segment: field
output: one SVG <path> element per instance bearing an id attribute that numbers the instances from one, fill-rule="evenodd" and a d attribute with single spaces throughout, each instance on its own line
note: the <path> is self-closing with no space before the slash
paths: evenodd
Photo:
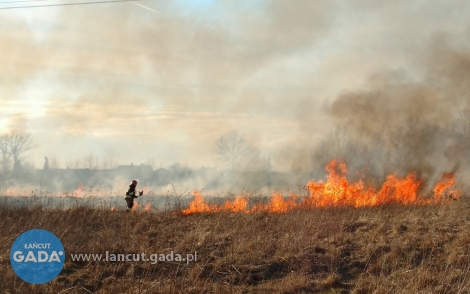
<path id="1" fill-rule="evenodd" d="M 313 293 L 467 293 L 470 289 L 470 201 L 463 195 L 459 200 L 448 203 L 421 205 L 388 205 L 376 207 L 299 209 L 283 213 L 256 212 L 251 214 L 226 212 L 186 214 L 171 212 L 141 211 L 126 212 L 78 207 L 67 209 L 48 209 L 39 207 L 15 208 L 0 205 L 0 286 L 2 293 Z M 60 276 L 45 285 L 33 285 L 23 282 L 13 271 L 9 262 L 10 246 L 19 234 L 34 227 L 51 231 L 61 239 L 66 251 L 66 262 Z M 72 261 L 69 255 L 81 253 L 103 253 L 107 251 L 113 253 L 192 253 L 197 250 L 197 262 L 160 262 L 153 264 L 148 262 Z"/>

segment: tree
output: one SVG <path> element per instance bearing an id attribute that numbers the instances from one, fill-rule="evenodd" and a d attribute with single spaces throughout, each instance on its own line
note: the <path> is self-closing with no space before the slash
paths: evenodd
<path id="1" fill-rule="evenodd" d="M 22 155 L 33 148 L 32 139 L 31 134 L 21 130 L 12 130 L 9 136 L 9 147 L 11 154 L 12 159 L 15 166 L 21 165 L 21 161 L 25 158 L 20 158 Z"/>
<path id="2" fill-rule="evenodd" d="M 11 157 L 9 141 L 9 135 L 7 134 L 2 134 L 4 135 L 0 135 L 0 148 L 1 156 L 0 160 L 1 168 L 4 172 L 8 172 L 9 170 L 10 163 Z"/>
<path id="3" fill-rule="evenodd" d="M 58 169 L 60 168 L 60 164 L 59 161 L 56 156 L 51 156 L 53 157 L 50 157 L 48 164 L 49 162 L 49 168 L 52 169 Z"/>
<path id="4" fill-rule="evenodd" d="M 157 166 L 156 161 L 154 157 L 150 157 L 152 158 L 148 158 L 146 164 L 151 166 L 153 168 L 151 169 L 156 169 Z"/>
<path id="5" fill-rule="evenodd" d="M 116 161 L 112 155 L 106 155 L 101 162 L 101 168 L 104 169 L 114 169 L 118 166 L 118 162 Z"/>
<path id="6" fill-rule="evenodd" d="M 246 141 L 242 135 L 240 135 L 238 131 L 234 130 L 225 134 L 218 138 L 215 142 L 215 152 L 217 155 L 219 161 L 227 165 L 231 170 L 245 169 L 256 166 L 260 160 L 260 153 L 259 149 L 254 146 Z"/>
<path id="7" fill-rule="evenodd" d="M 93 169 L 97 169 L 99 164 L 99 162 L 98 157 L 95 156 L 91 153 L 90 153 L 83 158 L 82 163 L 83 168 Z"/>
<path id="8" fill-rule="evenodd" d="M 43 165 L 43 170 L 47 170 L 46 171 L 50 170 L 49 164 L 49 160 L 47 156 L 45 158 L 44 167 Z"/>
<path id="9" fill-rule="evenodd" d="M 68 168 L 77 169 L 81 167 L 81 160 L 77 158 L 74 159 L 66 160 L 66 164 L 65 162 L 66 168 Z"/>
<path id="10" fill-rule="evenodd" d="M 1 167 L 4 173 L 10 171 L 11 165 L 13 162 L 13 170 L 17 171 L 21 168 L 22 164 L 21 163 L 24 159 L 24 154 L 33 148 L 32 139 L 31 134 L 25 132 L 21 130 L 14 130 L 9 133 L 4 134 L 0 135 L 0 143 Z"/>

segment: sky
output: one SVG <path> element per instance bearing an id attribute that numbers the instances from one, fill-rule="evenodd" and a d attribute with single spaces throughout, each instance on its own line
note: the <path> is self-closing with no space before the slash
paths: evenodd
<path id="1" fill-rule="evenodd" d="M 470 31 L 470 4 L 466 1 L 383 1 L 361 0 L 352 1 L 250 0 L 235 1 L 193 0 L 144 0 L 137 2 L 153 10 L 129 3 L 114 3 L 87 5 L 13 9 L 0 9 L 0 133 L 20 128 L 32 133 L 35 145 L 27 161 L 40 168 L 45 156 L 57 159 L 63 168 L 66 161 L 92 154 L 101 157 L 112 157 L 122 164 L 143 163 L 152 157 L 160 168 L 178 162 L 194 167 L 215 165 L 214 140 L 232 130 L 238 130 L 250 142 L 259 147 L 263 155 L 271 158 L 273 168 L 278 170 L 289 169 L 335 128 L 335 118 L 327 109 L 346 94 L 376 89 L 384 79 L 404 79 L 409 83 L 419 83 L 425 79 L 443 43 L 455 50 L 468 54 Z M 40 2 L 0 3 L 0 7 L 69 3 L 74 1 L 52 0 Z"/>

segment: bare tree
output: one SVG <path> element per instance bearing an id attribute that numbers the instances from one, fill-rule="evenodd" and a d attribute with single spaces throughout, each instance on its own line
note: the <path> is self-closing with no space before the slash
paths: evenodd
<path id="1" fill-rule="evenodd" d="M 102 169 L 113 169 L 117 167 L 118 165 L 117 161 L 116 161 L 112 155 L 106 155 L 102 161 L 101 160 L 101 165 L 100 165 Z"/>
<path id="2" fill-rule="evenodd" d="M 66 159 L 65 161 L 65 165 L 67 169 L 71 168 L 72 169 L 77 169 L 81 167 L 82 162 L 83 161 L 78 158 L 74 158 L 76 159 Z"/>
<path id="3" fill-rule="evenodd" d="M 93 169 L 97 169 L 99 164 L 99 160 L 97 156 L 94 156 L 94 155 L 90 153 L 90 154 L 84 157 L 82 163 L 83 161 L 83 166 L 84 168 Z"/>
<path id="4" fill-rule="evenodd" d="M 255 166 L 258 162 L 260 158 L 260 153 L 259 149 L 254 146 L 246 141 L 242 135 L 240 135 L 238 131 L 234 130 L 225 134 L 220 137 L 215 142 L 215 152 L 217 155 L 219 161 L 225 164 L 231 169 L 235 170 L 240 169 L 244 169 L 249 168 Z"/>
<path id="5" fill-rule="evenodd" d="M 1 168 L 4 172 L 8 172 L 10 166 L 11 154 L 9 144 L 10 139 L 8 134 L 2 134 L 4 135 L 0 135 L 0 148 L 1 156 L 0 160 Z"/>
<path id="6" fill-rule="evenodd" d="M 150 157 L 152 158 L 148 158 L 146 164 L 152 167 L 152 169 L 156 169 L 157 163 L 156 165 L 156 161 L 154 157 Z"/>
<path id="7" fill-rule="evenodd" d="M 50 170 L 49 163 L 49 159 L 46 155 L 44 164 L 43 169 L 43 170 L 47 171 Z"/>
<path id="8" fill-rule="evenodd" d="M 49 163 L 49 167 L 52 169 L 58 169 L 60 168 L 60 164 L 56 156 L 52 156 L 51 158 L 50 156 Z"/>
<path id="9" fill-rule="evenodd" d="M 34 146 L 33 146 L 31 134 L 26 132 L 22 130 L 13 130 L 8 137 L 8 144 L 12 159 L 15 167 L 21 166 L 21 161 L 24 160 L 23 156 L 27 151 L 31 150 Z"/>

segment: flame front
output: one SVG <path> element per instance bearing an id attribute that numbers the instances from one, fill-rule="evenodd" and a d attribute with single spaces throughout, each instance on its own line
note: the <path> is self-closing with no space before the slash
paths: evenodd
<path id="1" fill-rule="evenodd" d="M 442 178 L 442 180 L 436 184 L 435 188 L 433 189 L 434 197 L 434 201 L 440 201 L 446 194 L 453 199 L 457 199 L 458 197 L 458 190 L 450 190 L 449 192 L 449 188 L 455 185 L 455 181 L 453 177 L 453 173 L 443 173 Z"/>
<path id="2" fill-rule="evenodd" d="M 184 210 L 183 209 L 183 213 L 188 214 L 199 212 L 211 212 L 211 209 L 209 205 L 205 203 L 205 201 L 199 191 L 193 191 L 193 195 L 195 195 L 195 199 L 189 204 L 189 208 Z"/>
<path id="3" fill-rule="evenodd" d="M 80 184 L 76 191 L 73 192 L 72 196 L 80 196 L 83 190 L 83 184 Z"/>
<path id="4" fill-rule="evenodd" d="M 226 201 L 224 205 L 210 205 L 206 203 L 200 192 L 194 191 L 195 199 L 190 203 L 188 208 L 182 211 L 185 214 L 208 212 L 239 212 L 246 213 L 264 211 L 272 213 L 283 213 L 294 209 L 307 208 L 342 207 L 369 207 L 394 203 L 403 205 L 439 203 L 457 199 L 459 191 L 450 189 L 456 184 L 452 173 L 444 173 L 441 180 L 434 186 L 432 198 L 427 198 L 420 194 L 423 183 L 423 180 L 417 178 L 415 173 L 411 173 L 402 179 L 395 174 L 388 175 L 380 190 L 365 186 L 362 180 L 350 184 L 346 177 L 347 169 L 345 162 L 334 160 L 325 167 L 328 174 L 326 182 L 309 181 L 306 186 L 309 192 L 309 196 L 301 201 L 297 201 L 298 196 L 292 193 L 286 201 L 280 193 L 273 193 L 271 200 L 267 203 L 258 203 L 249 208 L 247 197 L 237 196 L 234 201 Z"/>
<path id="5" fill-rule="evenodd" d="M 133 211 L 138 209 L 139 207 L 139 203 L 136 201 L 134 201 L 134 204 L 132 208 Z"/>

